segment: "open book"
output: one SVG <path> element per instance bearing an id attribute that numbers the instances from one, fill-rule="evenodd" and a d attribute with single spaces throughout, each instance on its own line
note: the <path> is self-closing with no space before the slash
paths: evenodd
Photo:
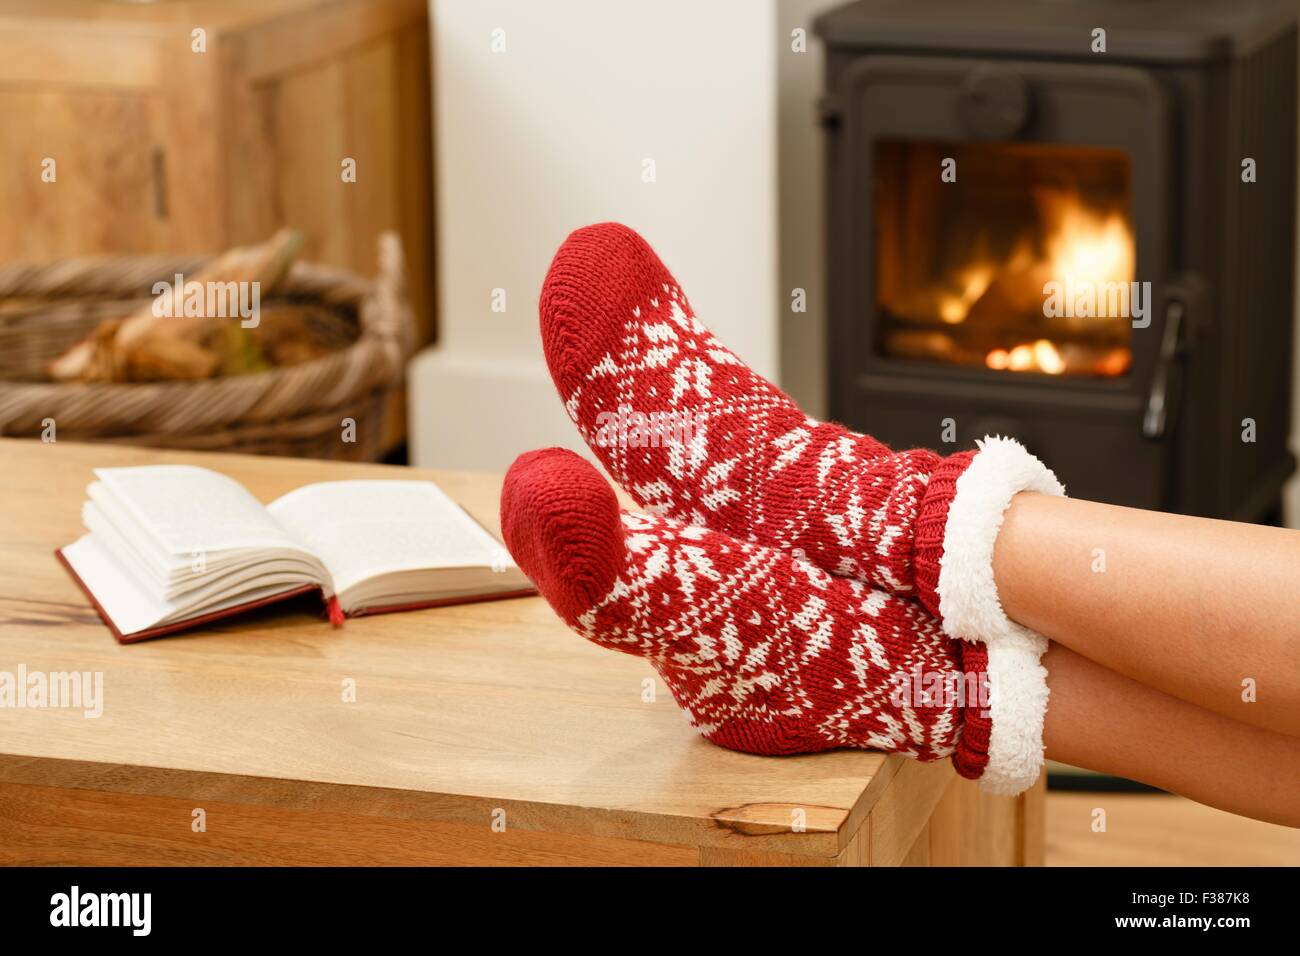
<path id="1" fill-rule="evenodd" d="M 348 616 L 530 594 L 534 589 L 500 543 L 432 482 L 416 480 L 347 480 L 305 485 L 264 506 L 236 480 L 204 468 L 184 464 L 97 469 L 81 514 L 88 533 L 57 553 L 120 642 L 126 643 L 171 633 L 310 591 L 320 591 L 336 624 Z"/>

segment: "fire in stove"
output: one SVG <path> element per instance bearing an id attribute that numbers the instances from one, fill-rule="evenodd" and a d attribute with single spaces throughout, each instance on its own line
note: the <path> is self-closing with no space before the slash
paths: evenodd
<path id="1" fill-rule="evenodd" d="M 965 161 L 973 186 L 935 186 L 936 176 L 922 180 L 911 172 L 931 159 L 930 150 L 910 144 L 881 164 L 885 172 L 893 168 L 902 196 L 882 202 L 877 231 L 877 298 L 883 320 L 883 349 L 892 356 L 982 367 L 1003 372 L 1034 372 L 1050 375 L 1121 376 L 1131 367 L 1130 321 L 1143 307 L 1135 277 L 1135 240 L 1127 211 L 1126 188 L 1100 188 L 1095 170 L 1083 177 L 1066 168 L 1063 182 L 1059 156 L 1049 168 L 1026 156 L 1023 147 L 1009 148 L 1004 170 L 986 153 L 998 147 L 966 147 L 985 152 Z M 1104 165 L 1114 156 L 1090 156 Z"/>

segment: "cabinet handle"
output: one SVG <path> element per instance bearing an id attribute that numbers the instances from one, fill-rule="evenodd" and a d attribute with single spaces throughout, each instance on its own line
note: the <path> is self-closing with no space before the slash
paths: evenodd
<path id="1" fill-rule="evenodd" d="M 161 146 L 156 145 L 152 148 L 151 157 L 153 196 L 154 212 L 157 219 L 166 220 L 168 213 L 167 206 L 165 153 Z"/>

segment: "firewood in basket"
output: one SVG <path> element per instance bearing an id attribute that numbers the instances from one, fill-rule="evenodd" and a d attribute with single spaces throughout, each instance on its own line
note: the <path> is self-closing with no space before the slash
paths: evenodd
<path id="1" fill-rule="evenodd" d="M 140 381 L 207 378 L 221 371 L 231 375 L 265 366 L 256 356 L 256 343 L 238 323 L 239 315 L 184 315 L 183 302 L 173 302 L 174 289 L 168 288 L 159 298 L 119 321 L 101 323 L 88 339 L 76 344 L 48 367 L 51 378 L 61 381 Z M 270 295 L 288 272 L 301 249 L 304 237 L 297 230 L 282 229 L 264 245 L 229 249 L 194 276 L 183 277 L 187 288 L 193 284 L 206 292 L 211 283 L 235 283 L 235 289 L 245 289 L 243 283 L 258 283 L 259 300 Z M 221 328 L 234 322 L 235 332 Z"/>
<path id="2" fill-rule="evenodd" d="M 88 376 L 95 359 L 98 343 L 91 337 L 79 341 L 60 356 L 49 363 L 47 370 L 49 378 L 56 381 L 90 380 Z"/>
<path id="3" fill-rule="evenodd" d="M 154 336 L 147 340 L 147 346 L 133 350 L 128 356 L 127 381 L 183 380 L 209 378 L 218 370 L 220 359 L 217 353 L 187 340 L 162 336 Z"/>

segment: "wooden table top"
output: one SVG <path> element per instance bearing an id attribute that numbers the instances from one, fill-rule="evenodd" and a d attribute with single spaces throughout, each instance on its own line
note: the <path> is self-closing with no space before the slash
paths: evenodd
<path id="1" fill-rule="evenodd" d="M 93 467 L 185 461 L 219 470 L 239 480 L 264 502 L 309 482 L 354 477 L 432 478 L 495 533 L 499 477 L 379 466 L 0 439 L 0 671 L 102 671 L 104 705 L 98 720 L 69 709 L 0 709 L 0 782 L 261 803 L 265 805 L 484 822 L 499 807 L 512 826 L 685 845 L 832 856 L 842 849 L 903 764 L 901 758 L 854 750 L 776 759 L 730 752 L 699 739 L 647 663 L 588 644 L 568 630 L 538 597 L 354 619 L 335 631 L 309 603 L 263 611 L 188 633 L 130 646 L 118 646 L 52 553 L 81 535 L 80 509 Z M 347 679 L 355 680 L 356 702 L 342 701 Z M 646 680 L 654 681 L 654 702 L 643 701 Z M 791 830 L 798 810 L 807 831 Z"/>

